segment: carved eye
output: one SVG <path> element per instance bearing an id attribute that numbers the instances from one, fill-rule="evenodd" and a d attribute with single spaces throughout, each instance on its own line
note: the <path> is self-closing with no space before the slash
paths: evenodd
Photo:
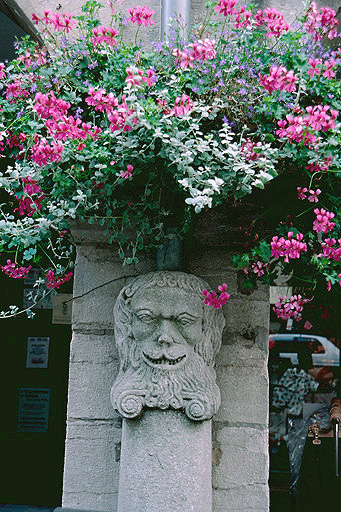
<path id="1" fill-rule="evenodd" d="M 145 314 L 141 314 L 137 315 L 139 320 L 145 323 L 152 323 L 154 321 L 154 317 L 148 314 L 144 313 Z"/>
<path id="2" fill-rule="evenodd" d="M 178 319 L 178 322 L 183 326 L 185 326 L 189 324 L 193 323 L 193 319 L 186 317 L 182 317 Z"/>

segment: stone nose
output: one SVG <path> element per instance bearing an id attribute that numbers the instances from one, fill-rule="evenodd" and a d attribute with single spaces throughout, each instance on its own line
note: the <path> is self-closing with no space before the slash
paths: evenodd
<path id="1" fill-rule="evenodd" d="M 176 337 L 176 333 L 174 332 L 174 328 L 171 321 L 167 320 L 168 319 L 163 319 L 160 325 L 159 332 L 158 331 L 157 341 L 160 345 L 164 344 L 169 345 L 176 342 L 175 341 Z"/>

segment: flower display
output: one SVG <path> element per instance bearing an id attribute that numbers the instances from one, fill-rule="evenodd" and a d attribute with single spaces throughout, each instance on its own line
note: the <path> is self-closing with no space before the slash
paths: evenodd
<path id="1" fill-rule="evenodd" d="M 170 228 L 176 226 L 177 236 L 186 236 L 197 214 L 229 204 L 243 207 L 243 198 L 257 196 L 268 205 L 273 183 L 289 180 L 290 212 L 277 196 L 271 202 L 283 208 L 281 215 L 268 216 L 278 220 L 263 237 L 256 232 L 258 219 L 252 222 L 252 235 L 247 254 L 235 255 L 234 264 L 251 283 L 258 279 L 271 283 L 279 262 L 291 271 L 295 265 L 312 269 L 312 283 L 321 277 L 332 285 L 340 283 L 339 252 L 336 241 L 341 237 L 337 192 L 341 166 L 340 83 L 336 78 L 341 59 L 339 50 L 321 45 L 324 36 L 333 42 L 338 24 L 335 11 L 329 8 L 318 8 L 313 1 L 291 27 L 280 11 L 270 7 L 260 10 L 253 5 L 241 5 L 238 0 L 207 1 L 206 15 L 184 41 L 182 19 L 175 18 L 169 40 L 141 44 L 137 36 L 152 29 L 154 10 L 140 4 L 120 15 L 109 1 L 111 20 L 103 22 L 101 3 L 92 0 L 85 3 L 81 15 L 44 10 L 31 17 L 45 44 L 40 46 L 28 37 L 16 42 L 17 56 L 11 63 L 0 63 L 0 186 L 8 198 L 0 208 L 0 246 L 3 272 L 10 277 L 24 276 L 27 268 L 34 264 L 41 267 L 45 278 L 37 286 L 52 291 L 71 279 L 74 254 L 70 236 L 70 223 L 75 221 L 103 226 L 124 264 L 137 264 L 141 251 L 153 251 L 166 242 Z M 204 300 L 208 306 L 221 307 L 229 298 L 225 284 L 216 292 L 205 291 Z M 15 258 L 6 260 L 15 250 Z"/>

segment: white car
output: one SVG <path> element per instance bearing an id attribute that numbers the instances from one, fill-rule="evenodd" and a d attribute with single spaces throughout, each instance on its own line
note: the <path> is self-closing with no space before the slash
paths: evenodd
<path id="1" fill-rule="evenodd" d="M 339 366 L 340 362 L 340 350 L 331 341 L 324 337 L 316 335 L 295 334 L 286 334 L 269 334 L 269 346 L 271 350 L 276 347 L 276 352 L 279 351 L 279 358 L 290 358 L 292 366 L 298 366 L 298 355 L 290 345 L 294 343 L 307 343 L 312 353 L 312 358 L 313 366 Z"/>

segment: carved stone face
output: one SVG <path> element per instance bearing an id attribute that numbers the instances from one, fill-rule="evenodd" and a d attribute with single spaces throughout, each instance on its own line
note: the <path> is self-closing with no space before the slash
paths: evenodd
<path id="1" fill-rule="evenodd" d="M 224 320 L 222 312 L 203 305 L 202 290 L 209 286 L 198 277 L 180 272 L 160 271 L 139 276 L 121 290 L 115 305 L 115 337 L 119 352 L 120 360 L 119 374 L 111 390 L 111 399 L 114 407 L 124 418 L 134 418 L 141 414 L 144 408 L 153 408 L 183 410 L 189 419 L 199 421 L 211 418 L 218 408 L 220 401 L 220 393 L 215 381 L 214 358 L 220 346 Z"/>
<path id="2" fill-rule="evenodd" d="M 175 371 L 183 367 L 193 355 L 193 348 L 195 344 L 202 337 L 202 313 L 203 305 L 198 298 L 178 288 L 162 288 L 156 287 L 147 291 L 147 293 L 139 292 L 135 294 L 131 302 L 132 320 L 132 333 L 144 363 L 151 367 L 171 371 Z"/>

